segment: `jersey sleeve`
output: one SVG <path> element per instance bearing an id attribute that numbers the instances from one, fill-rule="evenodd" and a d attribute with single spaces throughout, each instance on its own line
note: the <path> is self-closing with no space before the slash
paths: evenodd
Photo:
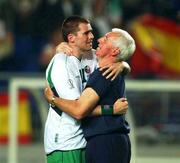
<path id="1" fill-rule="evenodd" d="M 112 83 L 113 82 L 109 79 L 107 79 L 102 75 L 102 71 L 98 71 L 100 70 L 98 69 L 96 70 L 91 74 L 86 86 L 86 88 L 90 87 L 91 88 L 97 93 L 99 97 L 100 97 L 104 96 L 110 87 Z"/>
<path id="2" fill-rule="evenodd" d="M 59 55 L 54 57 L 54 59 L 48 69 L 46 75 L 50 80 L 57 93 L 59 96 L 60 97 L 66 99 L 71 99 L 73 100 L 79 98 L 79 97 L 81 93 L 80 84 L 81 86 L 80 80 L 77 76 L 78 72 L 78 67 L 73 67 L 76 66 L 69 63 L 71 62 L 68 62 L 68 56 L 61 54 Z"/>

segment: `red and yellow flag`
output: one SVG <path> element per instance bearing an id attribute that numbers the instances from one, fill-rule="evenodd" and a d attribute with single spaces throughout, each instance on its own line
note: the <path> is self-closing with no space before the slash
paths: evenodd
<path id="1" fill-rule="evenodd" d="M 180 26 L 176 23 L 172 21 L 165 18 L 159 17 L 152 15 L 145 15 L 140 17 L 132 23 L 132 32 L 133 32 L 137 47 L 135 54 L 132 58 L 130 62 L 132 69 L 132 74 L 134 77 L 138 77 L 142 76 L 147 77 L 151 75 L 155 77 L 168 77 L 166 78 L 176 77 L 174 78 L 180 77 Z"/>
<path id="2" fill-rule="evenodd" d="M 28 93 L 24 91 L 22 91 L 19 93 L 18 100 L 18 123 L 17 121 L 18 127 L 18 142 L 21 144 L 25 144 L 29 143 L 32 139 L 32 131 L 31 120 L 30 107 L 28 97 Z M 1 92 L 0 95 L 0 144 L 4 144 L 8 143 L 9 127 L 9 122 L 8 118 L 9 112 L 9 96 L 7 92 Z"/>

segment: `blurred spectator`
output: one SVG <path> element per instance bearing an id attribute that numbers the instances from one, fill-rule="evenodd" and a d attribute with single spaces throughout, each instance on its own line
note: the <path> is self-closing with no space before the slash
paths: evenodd
<path id="1" fill-rule="evenodd" d="M 94 40 L 93 45 L 95 49 L 97 46 L 97 39 L 102 36 L 106 33 L 111 30 L 111 26 L 109 21 L 108 19 L 107 6 L 107 1 L 105 0 L 90 0 L 86 2 L 84 2 L 83 13 L 83 15 L 88 18 L 91 22 L 91 24 L 93 28 Z"/>
<path id="2" fill-rule="evenodd" d="M 0 71 L 7 71 L 5 70 L 9 69 L 10 64 L 9 64 L 11 59 L 13 55 L 14 45 L 13 34 L 12 29 L 13 29 L 12 25 L 13 19 L 13 13 L 11 5 L 9 5 L 9 1 L 2 0 L 1 2 L 0 0 Z"/>
<path id="3" fill-rule="evenodd" d="M 112 27 L 121 27 L 122 25 L 122 17 L 123 13 L 122 8 L 122 0 L 112 0 L 108 1 L 107 7 L 108 17 L 110 23 Z"/>
<path id="4" fill-rule="evenodd" d="M 172 10 L 174 10 L 175 16 L 175 21 L 178 23 L 180 23 L 180 1 L 178 0 L 171 0 L 172 4 Z"/>
<path id="5" fill-rule="evenodd" d="M 36 48 L 41 46 L 41 41 L 40 39 L 36 37 L 34 30 L 37 28 L 35 28 L 36 23 L 34 19 L 36 17 L 35 13 L 39 4 L 39 0 L 35 0 L 29 1 L 25 0 L 21 0 L 21 3 L 19 3 L 15 0 L 16 1 L 11 1 L 11 4 L 14 10 L 14 25 L 15 45 L 15 49 L 13 61 L 13 71 L 15 71 L 28 72 L 26 71 L 34 72 L 38 70 L 37 56 L 38 52 L 38 50 L 40 50 Z"/>
<path id="6" fill-rule="evenodd" d="M 140 15 L 142 9 L 140 8 L 142 8 L 141 5 L 141 0 L 122 0 L 122 20 L 124 25 L 125 23 L 125 25 L 130 22 L 136 17 Z"/>
<path id="7" fill-rule="evenodd" d="M 0 59 L 2 59 L 9 56 L 11 54 L 12 50 L 12 39 L 11 35 L 7 30 L 5 23 L 3 20 L 0 20 Z"/>
<path id="8" fill-rule="evenodd" d="M 45 71 L 46 67 L 49 63 L 51 59 L 56 52 L 56 47 L 62 40 L 61 33 L 59 29 L 57 29 L 53 31 L 52 32 L 49 39 L 48 43 L 42 48 L 42 52 L 40 54 L 40 59 L 39 63 L 40 65 L 40 69 L 41 71 Z"/>
<path id="9" fill-rule="evenodd" d="M 43 24 L 40 24 L 43 29 L 45 32 L 45 36 L 47 37 L 47 41 L 42 48 L 40 52 L 39 60 L 40 70 L 43 71 L 44 71 L 49 62 L 55 53 L 56 47 L 62 40 L 63 42 L 60 31 L 61 25 L 63 21 L 65 18 L 70 16 L 71 15 L 81 15 L 82 7 L 80 1 L 76 0 L 47 0 L 49 1 L 44 1 L 42 6 L 41 11 L 44 11 L 44 15 L 42 20 L 42 16 L 40 16 L 41 22 Z M 46 8 L 45 10 L 43 9 Z M 42 14 L 41 12 L 40 15 Z"/>
<path id="10" fill-rule="evenodd" d="M 35 34 L 46 39 L 48 39 L 51 32 L 57 28 L 62 22 L 65 16 L 63 12 L 62 6 L 62 2 L 58 0 L 41 0 L 41 2 L 36 11 L 34 20 L 35 22 Z"/>
<path id="11" fill-rule="evenodd" d="M 48 39 L 49 38 L 51 33 L 58 28 L 60 28 L 61 25 L 64 19 L 69 16 L 73 14 L 81 14 L 81 4 L 77 2 L 80 2 L 76 0 L 41 0 L 41 2 L 38 8 L 37 9 L 36 16 L 34 21 L 36 22 L 36 34 L 39 35 L 40 35 Z"/>
<path id="12" fill-rule="evenodd" d="M 93 45 L 95 49 L 97 46 L 97 44 L 96 40 L 100 37 L 104 35 L 106 33 L 110 31 L 112 27 L 121 27 L 122 19 L 122 14 L 121 1 L 117 0 L 108 0 L 110 1 L 104 0 L 89 0 L 85 2 L 83 2 L 83 16 L 90 19 L 92 27 L 93 27 L 94 41 Z"/>
<path id="13" fill-rule="evenodd" d="M 178 4 L 179 3 L 175 0 L 148 0 L 150 1 L 145 0 L 141 0 L 141 4 L 143 5 L 142 10 L 143 8 L 142 12 L 144 9 L 144 13 L 149 13 L 168 18 L 175 20 L 176 19 L 177 11 L 174 9 L 177 8 Z"/>
<path id="14" fill-rule="evenodd" d="M 9 67 L 5 67 L 10 65 L 9 64 L 5 64 L 3 63 L 7 63 L 11 56 L 13 51 L 13 38 L 12 33 L 7 30 L 5 22 L 2 20 L 0 20 L 0 70 L 3 71 L 7 69 Z"/>
<path id="15" fill-rule="evenodd" d="M 79 0 L 62 0 L 63 7 L 62 5 L 64 15 L 66 16 L 64 17 L 69 17 L 71 15 L 81 15 L 82 13 L 82 5 Z"/>
<path id="16" fill-rule="evenodd" d="M 34 19 L 35 15 L 34 14 L 39 4 L 39 1 L 41 0 L 34 0 L 30 1 L 26 0 L 20 0 L 20 2 L 17 2 L 17 0 L 11 0 L 10 3 L 11 7 L 12 6 L 14 13 L 14 33 L 17 35 L 32 35 L 33 33 L 33 28 L 35 24 Z"/>
<path id="17" fill-rule="evenodd" d="M 106 6 L 107 1 L 105 0 L 93 0 L 92 3 L 92 20 L 94 24 L 98 29 L 98 31 L 100 35 L 101 36 L 102 36 L 109 31 L 110 31 L 111 28 L 110 23 L 108 19 L 108 16 L 106 10 L 107 9 Z"/>

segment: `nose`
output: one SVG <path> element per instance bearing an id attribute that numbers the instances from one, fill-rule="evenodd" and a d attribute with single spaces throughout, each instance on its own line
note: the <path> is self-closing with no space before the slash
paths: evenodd
<path id="1" fill-rule="evenodd" d="M 92 32 L 89 33 L 89 38 L 92 39 L 94 38 L 94 36 Z"/>
<path id="2" fill-rule="evenodd" d="M 102 43 L 104 39 L 102 38 L 104 37 L 102 37 L 97 40 L 99 41 L 97 42 Z"/>

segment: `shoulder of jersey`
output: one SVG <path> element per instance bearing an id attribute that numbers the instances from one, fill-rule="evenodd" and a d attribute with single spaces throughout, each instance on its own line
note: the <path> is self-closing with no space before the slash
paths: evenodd
<path id="1" fill-rule="evenodd" d="M 63 65 L 67 63 L 72 64 L 77 62 L 78 61 L 76 57 L 72 55 L 70 56 L 66 54 L 62 53 L 57 53 L 56 55 L 55 53 L 54 59 L 54 63 L 60 64 Z"/>
<path id="2" fill-rule="evenodd" d="M 59 65 L 63 66 L 64 64 L 65 66 L 66 56 L 64 53 L 56 53 L 53 58 L 52 60 L 54 65 L 58 66 Z M 53 67 L 54 67 L 54 66 L 53 65 Z"/>
<path id="3" fill-rule="evenodd" d="M 66 58 L 66 55 L 64 53 L 60 52 L 61 53 L 57 53 L 54 55 L 54 59 L 62 59 Z"/>
<path id="4" fill-rule="evenodd" d="M 67 57 L 70 57 L 65 54 L 61 52 L 62 53 L 56 53 L 54 56 L 54 60 L 57 61 L 62 61 L 60 62 L 64 61 L 63 62 L 65 61 Z"/>

